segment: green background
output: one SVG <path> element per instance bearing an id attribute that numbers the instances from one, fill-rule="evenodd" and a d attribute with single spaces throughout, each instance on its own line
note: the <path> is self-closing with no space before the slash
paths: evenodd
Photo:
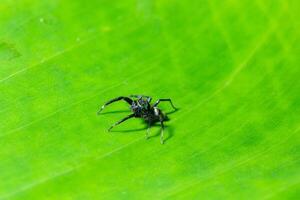
<path id="1" fill-rule="evenodd" d="M 122 0 L 80 1 L 76 0 L 50 1 L 26 0 L 19 1 L 1 0 L 0 7 L 0 199 L 300 199 L 300 136 L 300 59 L 299 13 L 300 5 L 299 0 L 242 0 L 186 0 Z M 145 140 L 145 126 L 139 118 L 131 120 L 115 128 L 113 133 L 107 133 L 107 128 L 116 121 L 129 114 L 126 103 L 120 102 L 106 108 L 104 115 L 97 116 L 96 112 L 104 102 L 114 97 L 128 94 L 146 94 L 156 99 L 170 97 L 179 110 L 169 115 L 170 121 L 166 122 L 166 143 L 161 145 L 159 139 L 159 125 L 151 129 L 151 139 Z M 160 106 L 163 111 L 169 112 L 173 109 L 166 103 Z"/>

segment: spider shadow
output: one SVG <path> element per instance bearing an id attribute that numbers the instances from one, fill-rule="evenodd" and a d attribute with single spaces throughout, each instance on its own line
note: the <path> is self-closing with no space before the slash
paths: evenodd
<path id="1" fill-rule="evenodd" d="M 122 113 L 128 113 L 131 111 L 127 110 L 121 110 L 117 111 L 113 111 L 105 112 L 101 113 L 101 115 L 113 114 Z"/>
<path id="2" fill-rule="evenodd" d="M 141 128 L 140 128 L 124 130 L 112 130 L 109 132 L 124 133 L 133 132 L 146 131 L 148 128 L 148 123 L 145 121 L 141 119 L 142 123 L 145 126 Z M 166 142 L 174 136 L 174 131 L 173 127 L 168 125 L 164 125 L 165 129 L 169 130 L 167 132 L 167 137 L 164 138 L 164 142 Z M 165 117 L 164 122 L 169 121 L 172 119 L 168 116 L 170 115 L 180 110 L 179 109 L 178 107 L 177 109 L 169 112 L 167 112 Z M 151 122 L 151 127 L 161 127 L 161 126 L 158 122 L 160 121 L 156 121 L 152 123 Z M 156 134 L 152 135 L 151 136 L 151 130 L 150 133 L 149 139 L 153 137 L 157 137 L 160 136 L 160 130 L 158 130 Z M 127 111 L 113 111 L 111 112 L 107 112 L 104 114 L 116 113 L 120 113 L 129 112 Z M 166 130 L 165 131 L 166 134 Z"/>

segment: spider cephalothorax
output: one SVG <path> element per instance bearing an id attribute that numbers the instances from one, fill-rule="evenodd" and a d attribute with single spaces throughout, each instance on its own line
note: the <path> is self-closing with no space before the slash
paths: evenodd
<path id="1" fill-rule="evenodd" d="M 111 100 L 104 104 L 98 112 L 98 114 L 108 105 L 114 102 L 121 100 L 123 100 L 130 104 L 130 108 L 133 113 L 112 125 L 108 130 L 110 131 L 113 127 L 127 120 L 128 119 L 135 117 L 136 118 L 141 118 L 145 120 L 148 124 L 148 129 L 146 134 L 146 138 L 148 138 L 150 126 L 156 122 L 160 122 L 161 126 L 161 143 L 163 144 L 164 140 L 163 138 L 164 124 L 163 122 L 166 117 L 158 107 L 157 107 L 159 103 L 163 101 L 167 101 L 170 102 L 171 106 L 176 110 L 176 109 L 172 103 L 171 99 L 158 99 L 152 106 L 150 103 L 152 99 L 152 98 L 147 96 L 141 95 L 130 95 L 130 97 L 125 97 L 123 96 L 115 98 Z M 134 98 L 136 99 L 131 99 Z"/>

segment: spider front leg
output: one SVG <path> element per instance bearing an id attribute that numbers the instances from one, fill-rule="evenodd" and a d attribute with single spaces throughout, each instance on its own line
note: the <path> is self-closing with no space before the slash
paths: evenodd
<path id="1" fill-rule="evenodd" d="M 104 104 L 97 113 L 98 114 L 100 114 L 103 109 L 108 105 L 114 102 L 122 100 L 126 101 L 127 103 L 131 105 L 133 101 L 133 100 L 127 97 L 126 97 L 120 96 L 122 97 L 119 97 L 112 99 Z"/>
<path id="2" fill-rule="evenodd" d="M 129 119 L 135 116 L 134 114 L 131 114 L 126 117 L 117 122 L 111 126 L 108 130 L 109 131 L 114 127 Z"/>
<path id="3" fill-rule="evenodd" d="M 166 98 L 168 99 L 158 99 L 153 105 L 153 107 L 155 107 L 161 102 L 166 101 L 170 102 L 171 105 L 176 111 L 177 109 L 173 104 L 171 100 L 172 99 Z"/>

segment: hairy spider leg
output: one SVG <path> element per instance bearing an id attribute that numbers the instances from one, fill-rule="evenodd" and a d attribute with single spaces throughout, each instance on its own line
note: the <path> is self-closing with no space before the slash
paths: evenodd
<path id="1" fill-rule="evenodd" d="M 103 109 L 108 105 L 114 102 L 122 100 L 126 101 L 127 103 L 131 105 L 133 101 L 133 100 L 127 97 L 119 96 L 121 97 L 119 97 L 112 99 L 103 105 L 97 113 L 98 114 L 100 114 Z"/>
<path id="2" fill-rule="evenodd" d="M 131 114 L 129 115 L 117 122 L 111 126 L 108 130 L 109 131 L 114 127 L 129 119 L 134 117 L 136 115 L 133 114 Z"/>
<path id="3" fill-rule="evenodd" d="M 161 102 L 166 101 L 170 102 L 170 103 L 173 108 L 173 109 L 177 110 L 177 109 L 173 104 L 171 100 L 172 99 L 167 98 L 169 99 L 158 99 L 153 105 L 153 107 L 155 107 Z"/>

